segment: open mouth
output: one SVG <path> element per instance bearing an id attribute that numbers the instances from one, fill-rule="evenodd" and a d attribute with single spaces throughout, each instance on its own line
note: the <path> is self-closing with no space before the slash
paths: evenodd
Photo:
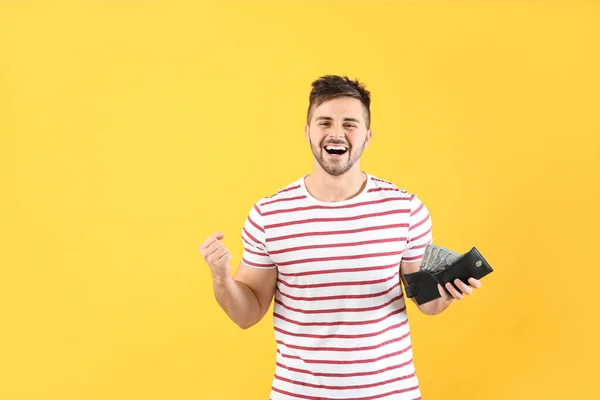
<path id="1" fill-rule="evenodd" d="M 345 154 L 348 150 L 349 149 L 345 146 L 341 145 L 326 145 L 324 148 L 326 152 L 330 155 L 339 156 Z"/>

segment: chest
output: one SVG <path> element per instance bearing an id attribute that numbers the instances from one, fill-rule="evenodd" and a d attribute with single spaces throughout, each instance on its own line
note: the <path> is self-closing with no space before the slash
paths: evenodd
<path id="1" fill-rule="evenodd" d="M 408 239 L 410 211 L 396 203 L 390 202 L 371 207 L 350 207 L 335 209 L 306 209 L 265 216 L 265 232 L 267 248 L 271 258 L 278 268 L 281 279 L 291 287 L 299 289 L 305 289 L 341 286 L 349 287 L 367 284 L 382 284 L 397 277 L 398 269 Z"/>

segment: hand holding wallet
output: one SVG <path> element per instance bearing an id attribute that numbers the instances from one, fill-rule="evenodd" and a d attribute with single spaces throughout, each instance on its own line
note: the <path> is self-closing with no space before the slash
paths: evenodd
<path id="1" fill-rule="evenodd" d="M 449 281 L 460 293 L 460 291 L 453 282 L 455 279 L 459 279 L 466 284 L 469 285 L 468 279 L 472 277 L 476 279 L 480 279 L 494 271 L 489 264 L 475 247 L 463 255 L 439 246 L 427 244 L 420 268 L 418 272 L 403 275 L 407 282 L 405 289 L 406 296 L 410 298 L 414 297 L 418 305 L 423 304 L 441 297 L 437 285 L 441 285 L 447 293 L 448 291 L 445 286 Z"/>

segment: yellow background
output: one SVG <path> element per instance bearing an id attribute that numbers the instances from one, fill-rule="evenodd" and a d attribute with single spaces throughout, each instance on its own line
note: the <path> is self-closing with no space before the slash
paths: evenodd
<path id="1" fill-rule="evenodd" d="M 205 237 L 221 229 L 237 264 L 241 255 L 240 229 L 253 202 L 311 171 L 313 157 L 304 139 L 303 126 L 311 81 L 326 72 L 364 79 L 373 95 L 373 141 L 362 159 L 363 169 L 418 194 L 432 212 L 435 242 L 462 252 L 476 245 L 495 269 L 478 293 L 436 317 L 423 316 L 409 304 L 416 364 L 425 400 L 597 398 L 598 335 L 600 130 L 600 6 L 594 1 L 454 1 L 75 1 L 63 3 L 3 0 L 0 11 L 0 400 L 268 399 L 275 358 L 271 316 L 244 332 L 229 321 L 214 301 L 209 273 L 196 249 Z"/>

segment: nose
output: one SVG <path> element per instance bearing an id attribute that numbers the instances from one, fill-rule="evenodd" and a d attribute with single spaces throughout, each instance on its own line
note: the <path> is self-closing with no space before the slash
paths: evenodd
<path id="1" fill-rule="evenodd" d="M 341 125 L 335 124 L 331 130 L 329 136 L 332 139 L 337 139 L 337 140 L 341 139 L 345 141 L 345 131 L 343 125 Z"/>

